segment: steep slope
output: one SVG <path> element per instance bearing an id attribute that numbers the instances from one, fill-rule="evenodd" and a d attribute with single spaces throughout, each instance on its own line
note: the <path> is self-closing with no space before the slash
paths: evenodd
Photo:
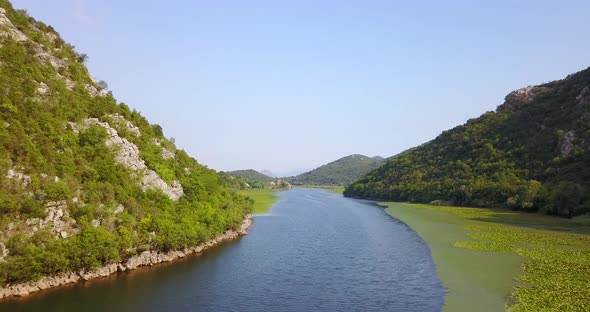
<path id="1" fill-rule="evenodd" d="M 298 185 L 347 185 L 357 180 L 370 171 L 378 167 L 384 163 L 383 158 L 377 156 L 373 158 L 358 154 L 353 154 L 334 161 L 310 171 L 294 177 L 286 178 L 290 183 Z"/>
<path id="2" fill-rule="evenodd" d="M 163 252 L 194 247 L 231 229 L 238 229 L 252 206 L 251 202 L 227 188 L 216 172 L 201 165 L 165 138 L 161 126 L 150 123 L 136 111 L 115 100 L 104 82 L 97 82 L 89 75 L 84 63 L 87 56 L 76 52 L 72 46 L 64 42 L 53 28 L 35 20 L 22 11 L 15 11 L 7 0 L 0 0 L 0 287 L 33 280 L 63 272 L 80 272 L 78 278 L 86 272 L 125 261 L 144 252 Z"/>
<path id="3" fill-rule="evenodd" d="M 345 190 L 345 196 L 416 202 L 444 201 L 456 205 L 498 207 L 529 210 L 571 216 L 590 211 L 590 69 L 586 69 L 560 80 L 511 92 L 495 112 L 488 112 L 477 118 L 470 120 L 465 124 L 444 132 L 432 141 L 393 157 L 382 167 L 371 172 Z"/>

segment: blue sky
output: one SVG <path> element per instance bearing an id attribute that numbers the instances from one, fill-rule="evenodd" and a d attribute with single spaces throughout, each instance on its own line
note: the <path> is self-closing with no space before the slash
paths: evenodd
<path id="1" fill-rule="evenodd" d="M 168 137 L 174 137 L 178 145 L 202 163 L 217 170 L 268 169 L 280 174 L 300 168 L 312 168 L 352 153 L 387 157 L 434 138 L 442 131 L 495 108 L 509 91 L 557 79 L 590 66 L 590 18 L 590 1 L 221 1 L 190 1 L 60 0 L 48 1 L 14 0 L 14 6 L 53 26 L 65 40 L 90 57 L 88 65 L 93 76 L 106 81 L 118 100 L 143 113 L 151 122 L 160 124 Z"/>

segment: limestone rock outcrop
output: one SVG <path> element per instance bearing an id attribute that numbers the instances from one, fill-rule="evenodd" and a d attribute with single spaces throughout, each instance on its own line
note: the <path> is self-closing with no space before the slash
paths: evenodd
<path id="1" fill-rule="evenodd" d="M 5 14 L 6 14 L 6 12 L 4 8 L 0 8 L 0 25 L 5 27 L 2 28 L 4 29 L 0 29 L 0 36 L 9 36 L 13 38 L 14 40 L 19 41 L 24 41 L 28 40 L 28 37 L 16 27 L 15 27 Z"/>
<path id="2" fill-rule="evenodd" d="M 560 139 L 560 149 L 562 157 L 567 157 L 571 155 L 574 150 L 574 141 L 576 137 L 575 132 L 573 131 L 567 131 Z"/>
<path id="3" fill-rule="evenodd" d="M 178 181 L 172 181 L 169 186 L 155 171 L 150 169 L 146 166 L 145 162 L 140 156 L 139 148 L 134 144 L 125 138 L 119 136 L 117 130 L 111 127 L 108 123 L 99 121 L 97 118 L 89 118 L 84 120 L 84 124 L 82 125 L 82 129 L 87 128 L 91 125 L 97 125 L 107 129 L 108 137 L 105 143 L 108 146 L 116 146 L 118 150 L 116 161 L 137 173 L 140 178 L 139 181 L 143 190 L 150 189 L 156 189 L 160 190 L 173 200 L 178 200 L 184 193 L 182 186 Z M 123 122 L 123 116 L 113 115 L 111 117 Z M 125 121 L 127 128 L 133 130 L 134 126 L 127 121 Z M 135 134 L 140 135 L 138 128 Z"/>

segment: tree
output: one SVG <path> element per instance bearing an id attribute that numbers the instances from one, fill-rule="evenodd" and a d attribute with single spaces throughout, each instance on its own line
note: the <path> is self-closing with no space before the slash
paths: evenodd
<path id="1" fill-rule="evenodd" d="M 85 63 L 89 58 L 89 56 L 87 54 L 83 53 L 78 53 L 77 56 L 79 62 L 81 63 Z"/>
<path id="2" fill-rule="evenodd" d="M 108 85 L 106 81 L 102 80 L 101 80 L 99 81 L 98 81 L 97 85 L 100 90 L 106 90 L 108 89 Z"/>
<path id="3" fill-rule="evenodd" d="M 566 181 L 561 181 L 557 186 L 552 193 L 550 205 L 551 209 L 551 212 L 570 218 L 573 216 L 577 209 L 580 209 L 581 207 L 583 196 L 583 191 L 582 187 L 578 184 L 572 182 Z"/>

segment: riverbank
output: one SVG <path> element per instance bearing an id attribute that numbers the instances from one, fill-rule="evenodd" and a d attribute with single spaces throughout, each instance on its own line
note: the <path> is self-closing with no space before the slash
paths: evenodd
<path id="1" fill-rule="evenodd" d="M 238 191 L 238 194 L 249 197 L 254 200 L 254 213 L 261 214 L 268 213 L 271 207 L 278 199 L 276 192 L 279 190 L 265 189 L 249 189 L 247 190 L 242 190 Z"/>
<path id="2" fill-rule="evenodd" d="M 200 253 L 224 241 L 231 240 L 247 234 L 247 230 L 252 224 L 252 215 L 247 214 L 240 228 L 233 230 L 229 230 L 204 243 L 197 246 L 178 251 L 171 251 L 166 253 L 153 251 L 146 251 L 123 262 L 110 264 L 93 271 L 87 272 L 73 272 L 63 273 L 53 276 L 43 277 L 36 281 L 6 286 L 0 289 L 0 299 L 15 296 L 25 296 L 42 290 L 72 283 L 104 277 L 120 272 L 137 269 L 142 266 L 151 266 L 160 263 L 172 261 L 193 254 Z"/>
<path id="3" fill-rule="evenodd" d="M 380 203 L 386 207 L 386 212 L 414 229 L 429 245 L 442 283 L 448 291 L 445 302 L 444 311 L 502 311 L 508 307 L 512 311 L 587 311 L 590 307 L 590 291 L 587 287 L 590 280 L 590 228 L 586 223 L 535 214 L 521 213 L 496 209 L 448 207 L 397 203 Z"/>

